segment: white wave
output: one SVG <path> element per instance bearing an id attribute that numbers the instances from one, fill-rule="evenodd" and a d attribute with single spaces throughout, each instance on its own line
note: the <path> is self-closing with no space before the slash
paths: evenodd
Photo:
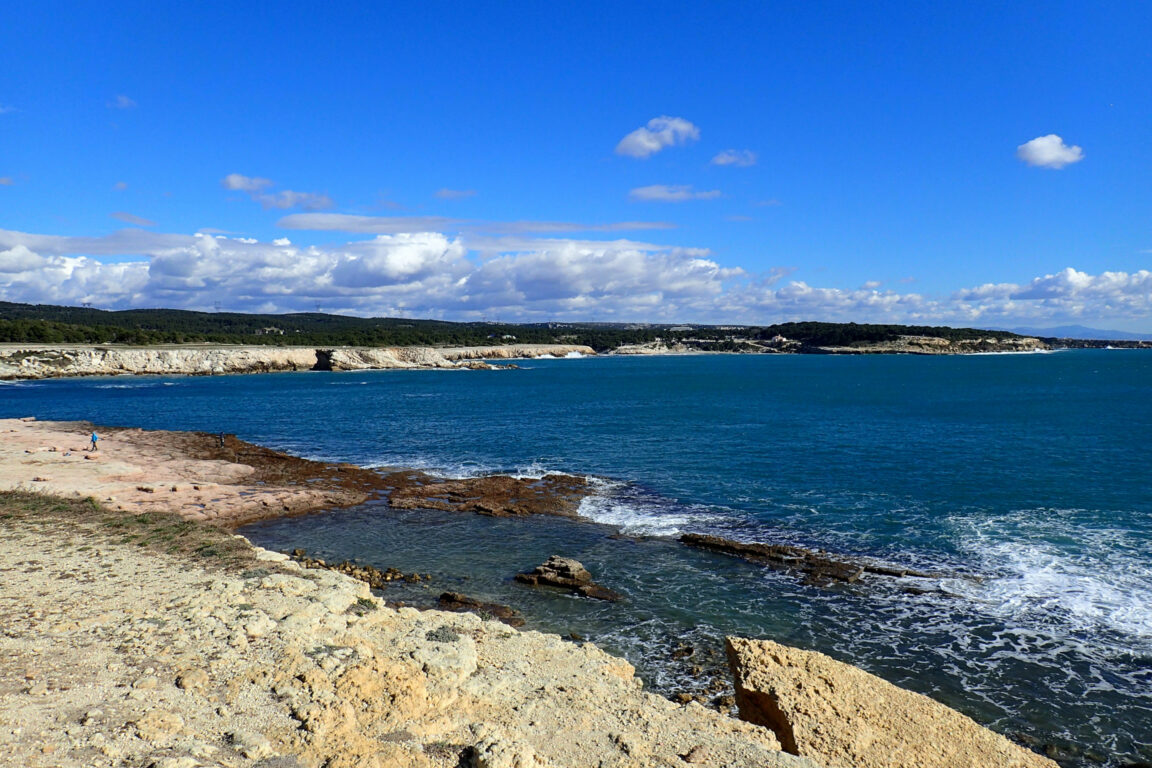
<path id="1" fill-rule="evenodd" d="M 619 496 L 608 493 L 597 493 L 584 498 L 577 511 L 580 516 L 595 522 L 619 528 L 622 533 L 634 536 L 675 537 L 689 530 L 696 530 L 719 517 L 702 507 L 671 507 L 666 500 L 649 500 L 632 496 Z"/>
<path id="2" fill-rule="evenodd" d="M 564 357 L 566 359 L 574 359 L 583 358 L 586 356 L 576 351 L 572 351 L 567 353 Z"/>
<path id="3" fill-rule="evenodd" d="M 405 456 L 382 456 L 362 464 L 369 469 L 386 469 L 401 468 L 418 470 L 440 479 L 465 479 L 500 473 L 497 468 L 474 462 L 445 462 L 443 458 L 403 455 Z"/>
<path id="4" fill-rule="evenodd" d="M 1131 530 L 1073 527 L 1072 511 L 1030 510 L 983 523 L 972 528 L 967 546 L 997 575 L 980 583 L 960 581 L 947 585 L 949 589 L 979 602 L 992 612 L 1049 625 L 1055 623 L 1075 632 L 1111 631 L 1142 643 L 1152 643 L 1152 545 L 1147 541 L 1136 541 Z"/>
<path id="5" fill-rule="evenodd" d="M 111 383 L 93 384 L 91 388 L 100 389 L 131 389 L 152 388 L 165 385 L 167 383 L 151 381 L 153 382 L 117 383 Z"/>

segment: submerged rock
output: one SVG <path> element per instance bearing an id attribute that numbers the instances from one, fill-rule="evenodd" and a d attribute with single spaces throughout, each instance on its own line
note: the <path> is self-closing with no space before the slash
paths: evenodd
<path id="1" fill-rule="evenodd" d="M 615 601 L 623 599 L 619 593 L 594 583 L 591 574 L 582 564 L 575 560 L 554 555 L 530 572 L 517 574 L 515 578 L 519 582 L 534 586 L 542 585 L 566 588 L 578 594 L 600 600 Z"/>
<path id="2" fill-rule="evenodd" d="M 290 558 L 306 568 L 331 570 L 343 573 L 367 584 L 374 589 L 382 590 L 391 582 L 397 581 L 414 582 L 431 579 L 430 575 L 426 574 L 422 576 L 418 573 L 406 574 L 396 568 L 378 569 L 370 565 L 358 564 L 347 560 L 334 564 L 330 564 L 321 559 L 308 556 L 305 550 L 298 548 L 290 552 Z"/>
<path id="3" fill-rule="evenodd" d="M 853 583 L 865 573 L 895 577 L 931 577 L 935 575 L 909 569 L 838 559 L 821 552 L 789 545 L 741 542 L 710 535 L 696 534 L 683 534 L 679 540 L 685 545 L 730 555 L 774 568 L 795 570 L 807 574 L 806 583 L 824 585 L 834 582 Z"/>
<path id="4" fill-rule="evenodd" d="M 772 729 L 787 752 L 817 760 L 831 768 L 1057 768 L 1057 764 L 1014 743 L 933 699 L 898 687 L 860 669 L 815 652 L 788 647 L 770 641 L 728 637 L 725 642 L 736 689 L 736 702 L 741 719 Z"/>
<path id="5" fill-rule="evenodd" d="M 501 604 L 486 602 L 458 593 L 446 592 L 441 594 L 438 600 L 438 608 L 445 611 L 474 613 L 482 617 L 489 616 L 513 627 L 523 626 L 525 622 L 518 612 L 510 607 Z"/>
<path id="6" fill-rule="evenodd" d="M 550 474 L 540 478 L 523 478 L 501 475 L 445 480 L 414 470 L 393 472 L 382 479 L 390 506 L 402 509 L 429 509 L 464 512 L 497 517 L 511 517 L 541 515 L 576 517 L 580 502 L 593 491 L 587 478 L 572 475 Z"/>

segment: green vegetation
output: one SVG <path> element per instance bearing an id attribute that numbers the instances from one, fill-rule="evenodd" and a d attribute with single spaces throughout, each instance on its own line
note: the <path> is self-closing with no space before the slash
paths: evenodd
<path id="1" fill-rule="evenodd" d="M 481 322 L 459 323 L 398 318 L 363 318 L 317 313 L 280 314 L 209 313 L 160 309 L 112 311 L 89 308 L 0 302 L 0 342 L 51 344 L 75 343 L 136 345 L 202 343 L 290 346 L 478 346 L 511 343 L 584 344 L 602 353 L 622 345 L 653 342 L 684 343 L 708 351 L 751 351 L 755 342 L 768 341 L 779 335 L 801 343 L 802 347 L 843 346 L 890 341 L 901 335 L 922 335 L 956 340 L 976 338 L 1012 338 L 1017 336 L 1007 332 L 941 327 L 804 322 L 759 326 L 687 326 L 610 323 L 554 323 L 516 324 Z"/>
<path id="2" fill-rule="evenodd" d="M 87 548 L 102 540 L 119 544 L 130 544 L 152 551 L 226 569 L 239 569 L 253 564 L 253 549 L 226 531 L 204 524 L 186 520 L 174 513 L 152 513 L 136 514 L 106 508 L 90 497 L 85 499 L 70 499 L 24 491 L 0 491 L 0 530 L 9 535 L 18 531 L 49 530 L 79 536 Z"/>

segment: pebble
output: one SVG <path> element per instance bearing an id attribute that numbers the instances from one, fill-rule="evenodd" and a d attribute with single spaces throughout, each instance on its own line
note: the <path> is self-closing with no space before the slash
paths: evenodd
<path id="1" fill-rule="evenodd" d="M 168 757 L 162 758 L 151 763 L 149 768 L 195 768 L 201 764 L 198 760 L 189 756 L 183 756 L 181 757 Z"/>
<path id="2" fill-rule="evenodd" d="M 192 669 L 184 672 L 179 675 L 176 681 L 178 687 L 185 690 L 202 687 L 208 683 L 209 679 L 207 673 L 200 669 Z"/>
<path id="3" fill-rule="evenodd" d="M 146 714 L 136 721 L 136 728 L 141 738 L 150 741 L 158 741 L 173 736 L 184 728 L 183 718 L 178 714 L 161 710 L 155 710 Z"/>
<path id="4" fill-rule="evenodd" d="M 273 755 L 273 750 L 270 742 L 263 734 L 253 731 L 236 731 L 228 734 L 230 743 L 246 758 L 257 760 Z"/>
<path id="5" fill-rule="evenodd" d="M 155 676 L 147 675 L 138 679 L 133 683 L 132 688 L 139 690 L 154 690 L 159 686 L 159 681 Z"/>

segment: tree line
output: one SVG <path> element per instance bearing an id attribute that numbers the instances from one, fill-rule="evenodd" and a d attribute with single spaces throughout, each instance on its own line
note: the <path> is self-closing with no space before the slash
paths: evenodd
<path id="1" fill-rule="evenodd" d="M 932 336 L 951 340 L 1016 337 L 1008 332 L 946 327 L 813 322 L 793 322 L 763 326 L 686 326 L 592 323 L 546 323 L 524 324 L 480 322 L 454 322 L 397 318 L 362 318 L 320 313 L 272 314 L 212 313 L 164 309 L 110 311 L 91 308 L 0 302 L 0 342 L 51 344 L 113 344 L 140 345 L 204 343 L 285 346 L 479 346 L 518 343 L 549 344 L 586 344 L 601 353 L 625 344 L 706 342 L 708 349 L 737 351 L 748 348 L 748 342 L 768 341 L 780 335 L 806 346 L 842 346 L 891 341 L 902 335 Z"/>

